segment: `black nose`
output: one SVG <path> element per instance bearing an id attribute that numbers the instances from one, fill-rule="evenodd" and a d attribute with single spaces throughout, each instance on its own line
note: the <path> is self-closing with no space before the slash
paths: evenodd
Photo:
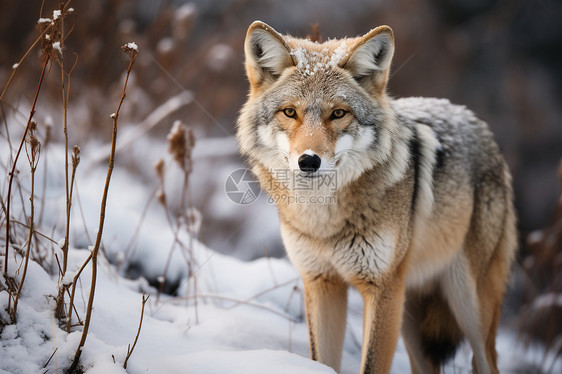
<path id="1" fill-rule="evenodd" d="M 320 168 L 321 160 L 319 156 L 315 154 L 308 154 L 304 153 L 306 154 L 301 155 L 298 160 L 298 164 L 301 171 L 308 172 L 315 172 Z"/>

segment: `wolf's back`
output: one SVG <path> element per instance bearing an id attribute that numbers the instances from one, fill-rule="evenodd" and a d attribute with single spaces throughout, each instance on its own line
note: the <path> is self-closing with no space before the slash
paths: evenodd
<path id="1" fill-rule="evenodd" d="M 486 123 L 478 118 L 467 107 L 451 104 L 447 99 L 419 98 L 406 98 L 393 101 L 392 105 L 397 114 L 399 122 L 419 127 L 424 126 L 431 128 L 439 144 L 436 153 L 436 160 L 432 174 L 432 188 L 435 201 L 433 216 L 443 215 L 453 217 L 459 213 L 458 201 L 468 198 L 472 201 L 471 208 L 471 219 L 464 245 L 468 256 L 472 258 L 475 273 L 485 272 L 489 262 L 495 253 L 500 256 L 506 272 L 513 259 L 516 248 L 516 222 L 513 204 L 513 194 L 509 170 L 491 131 Z M 497 248 L 497 243 L 505 243 L 501 248 Z M 485 243 L 477 246 L 471 243 Z"/>
<path id="2" fill-rule="evenodd" d="M 408 122 L 428 126 L 433 132 L 439 144 L 436 167 L 434 173 L 434 182 L 437 188 L 440 181 L 461 176 L 470 177 L 471 184 L 477 184 L 484 175 L 490 173 L 497 174 L 497 179 L 503 181 L 506 177 L 507 168 L 498 146 L 487 124 L 475 116 L 473 112 L 463 106 L 452 104 L 448 99 L 422 98 L 416 98 L 396 99 L 391 103 L 398 116 L 398 121 L 404 123 Z M 510 183 L 506 183 L 506 187 L 510 189 Z"/>

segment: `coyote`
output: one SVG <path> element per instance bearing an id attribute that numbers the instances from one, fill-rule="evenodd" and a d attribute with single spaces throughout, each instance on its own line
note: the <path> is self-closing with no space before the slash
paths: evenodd
<path id="1" fill-rule="evenodd" d="M 454 356 L 458 344 L 466 337 L 473 351 L 472 369 L 479 374 L 498 373 L 495 341 L 503 295 L 517 244 L 516 224 L 510 173 L 487 125 L 467 109 L 443 99 L 423 98 L 391 99 L 386 92 L 394 46 L 393 31 L 387 26 L 377 27 L 361 37 L 331 40 L 321 43 L 282 35 L 266 24 L 256 21 L 249 27 L 245 41 L 245 66 L 250 86 L 249 96 L 241 111 L 237 125 L 237 139 L 261 185 L 271 196 L 284 197 L 275 200 L 279 212 L 282 238 L 290 259 L 303 278 L 311 358 L 340 371 L 345 325 L 348 285 L 356 286 L 364 301 L 361 373 L 389 373 L 400 332 L 405 342 L 413 373 L 438 373 L 442 364 Z M 315 183 L 331 172 L 336 182 L 302 191 L 300 182 Z M 330 195 L 329 203 L 297 198 Z M 281 171 L 290 171 L 292 178 L 281 178 Z"/>

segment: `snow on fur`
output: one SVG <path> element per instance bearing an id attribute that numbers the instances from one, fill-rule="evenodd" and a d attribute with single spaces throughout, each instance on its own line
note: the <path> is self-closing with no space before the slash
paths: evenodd
<path id="1" fill-rule="evenodd" d="M 294 56 L 297 62 L 297 69 L 306 76 L 312 76 L 318 72 L 333 68 L 339 65 L 344 59 L 348 57 L 350 52 L 348 43 L 346 41 L 342 41 L 336 49 L 331 53 L 326 47 L 321 51 L 312 51 L 302 47 L 295 48 L 290 50 L 290 55 Z"/>

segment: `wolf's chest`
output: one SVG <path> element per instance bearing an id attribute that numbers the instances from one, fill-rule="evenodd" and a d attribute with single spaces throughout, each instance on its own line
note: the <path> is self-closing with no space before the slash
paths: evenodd
<path id="1" fill-rule="evenodd" d="M 396 236 L 389 231 L 385 231 L 377 232 L 372 229 L 364 232 L 356 232 L 349 236 L 343 240 L 339 240 L 334 247 L 330 260 L 335 269 L 346 279 L 364 278 L 365 279 L 376 279 L 379 275 L 383 274 L 391 267 L 396 251 Z"/>
<path id="2" fill-rule="evenodd" d="M 358 212 L 340 204 L 324 205 L 305 204 L 300 206 L 294 206 L 287 210 L 280 209 L 284 224 L 288 230 L 281 230 L 292 234 L 284 236 L 286 248 L 293 262 L 311 270 L 316 267 L 333 269 L 345 279 L 351 282 L 358 279 L 374 279 L 391 269 L 396 255 L 396 247 L 398 235 L 382 222 L 373 210 Z"/>
<path id="3" fill-rule="evenodd" d="M 319 197 L 302 195 L 296 196 L 286 204 L 279 204 L 278 207 L 283 220 L 289 223 L 300 231 L 313 237 L 322 238 L 327 238 L 332 237 L 341 231 L 349 218 L 349 214 L 342 210 L 337 204 L 327 200 L 331 197 L 321 197 L 324 199 L 321 203 L 315 202 L 310 202 L 310 199 L 316 199 Z"/>
<path id="4" fill-rule="evenodd" d="M 343 230 L 334 235 L 323 237 L 316 236 L 311 237 L 292 224 L 282 224 L 282 233 L 288 255 L 299 271 L 312 274 L 325 272 L 329 269 L 337 273 L 348 282 L 353 283 L 358 280 L 375 279 L 392 269 L 397 252 L 398 235 L 388 229 L 369 227 L 355 227 L 346 222 Z M 322 235 L 327 232 L 323 227 L 316 227 Z"/>

